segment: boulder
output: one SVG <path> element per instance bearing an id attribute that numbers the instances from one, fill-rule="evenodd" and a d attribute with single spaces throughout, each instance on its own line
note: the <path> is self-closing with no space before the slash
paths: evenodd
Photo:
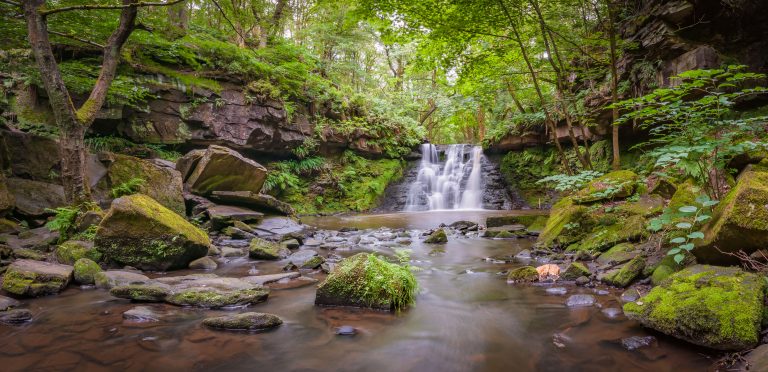
<path id="1" fill-rule="evenodd" d="M 267 175 L 267 169 L 255 161 L 245 158 L 237 152 L 226 147 L 211 145 L 205 152 L 188 178 L 187 183 L 193 193 L 205 196 L 210 195 L 214 191 L 249 191 L 255 193 L 260 192 Z"/>
<path id="2" fill-rule="evenodd" d="M 296 267 L 300 267 L 304 266 L 307 262 L 315 260 L 318 255 L 317 251 L 306 249 L 304 250 L 300 250 L 290 255 L 287 259 L 290 265 L 295 265 Z"/>
<path id="3" fill-rule="evenodd" d="M 146 302 L 164 302 L 171 293 L 171 287 L 164 284 L 153 282 L 137 284 L 130 284 L 122 286 L 113 287 L 110 291 L 110 294 L 115 297 L 129 299 L 133 301 Z"/>
<path id="4" fill-rule="evenodd" d="M 621 264 L 629 261 L 640 253 L 635 249 L 634 245 L 630 243 L 621 243 L 613 247 L 599 255 L 596 260 L 597 263 L 603 265 L 610 265 Z"/>
<path id="5" fill-rule="evenodd" d="M 265 313 L 248 312 L 234 315 L 228 315 L 204 319 L 203 324 L 208 327 L 216 329 L 233 330 L 245 330 L 249 331 L 262 330 L 276 327 L 282 324 L 283 322 L 280 318 L 274 315 Z"/>
<path id="6" fill-rule="evenodd" d="M 605 283 L 617 287 L 623 288 L 627 286 L 636 278 L 641 274 L 645 265 L 645 257 L 638 255 L 617 269 L 614 269 L 603 274 L 600 280 Z"/>
<path id="7" fill-rule="evenodd" d="M 161 205 L 148 196 L 141 194 L 135 194 L 115 199 L 109 211 L 99 226 L 95 241 L 96 248 L 109 260 L 125 265 L 129 265 L 144 270 L 164 270 L 186 268 L 190 262 L 207 254 L 210 243 L 207 234 L 174 212 Z"/>
<path id="8" fill-rule="evenodd" d="M 611 225 L 601 225 L 594 228 L 579 241 L 567 247 L 567 251 L 582 251 L 592 253 L 600 252 L 612 247 L 620 243 L 625 242 L 637 241 L 650 235 L 646 227 L 647 221 L 642 215 L 634 215 L 626 218 L 619 216 Z"/>
<path id="9" fill-rule="evenodd" d="M 109 201 L 113 199 L 111 193 L 112 189 L 133 179 L 138 178 L 144 180 L 144 184 L 138 187 L 139 192 L 152 198 L 165 207 L 183 216 L 186 212 L 183 194 L 183 181 L 180 173 L 174 169 L 159 165 L 151 161 L 120 154 L 111 154 L 112 161 L 108 168 L 106 176 L 101 179 L 94 189 L 94 193 L 98 199 Z"/>
<path id="10" fill-rule="evenodd" d="M 589 203 L 604 200 L 618 199 L 625 198 L 633 194 L 635 190 L 638 177 L 634 172 L 627 170 L 619 170 L 604 175 L 592 181 L 583 189 L 578 192 L 573 198 L 576 203 Z"/>
<path id="11" fill-rule="evenodd" d="M 9 189 L 4 176 L 0 172 L 0 216 L 12 211 L 15 206 L 15 198 Z"/>
<path id="12" fill-rule="evenodd" d="M 703 229 L 705 238 L 696 242 L 696 247 L 693 252 L 699 262 L 710 263 L 735 264 L 739 263 L 737 259 L 721 252 L 730 253 L 743 251 L 748 255 L 757 250 L 768 247 L 768 168 L 756 167 L 742 173 L 736 185 L 721 201 L 714 211 L 712 220 Z"/>
<path id="13" fill-rule="evenodd" d="M 409 268 L 385 261 L 384 259 L 368 253 L 359 253 L 341 261 L 337 266 L 318 287 L 315 300 L 315 305 L 329 305 L 363 307 L 391 311 L 398 311 L 408 306 L 415 301 L 417 285 L 415 277 Z"/>
<path id="14" fill-rule="evenodd" d="M 8 131 L 2 130 L 0 134 L 0 162 L 4 162 L 4 168 L 10 168 L 10 176 L 40 181 L 58 183 L 60 170 L 60 164 L 59 148 L 57 140 L 49 136 L 39 135 L 31 133 L 18 131 Z"/>
<path id="15" fill-rule="evenodd" d="M 67 204 L 65 199 L 63 186 L 56 184 L 17 178 L 6 178 L 7 187 L 12 194 L 15 201 L 15 207 L 18 212 L 24 215 L 32 217 L 39 217 L 50 213 L 45 210 L 64 206 Z"/>
<path id="16" fill-rule="evenodd" d="M 424 243 L 429 244 L 438 244 L 447 243 L 448 239 L 446 233 L 444 229 L 440 228 L 431 233 L 424 241 Z"/>
<path id="17" fill-rule="evenodd" d="M 277 243 L 258 238 L 253 238 L 250 243 L 249 248 L 249 257 L 262 260 L 274 260 L 288 257 L 291 253 L 289 249 Z"/>
<path id="18" fill-rule="evenodd" d="M 539 274 L 535 267 L 531 266 L 524 266 L 510 271 L 507 277 L 507 281 L 513 283 L 536 282 L 539 278 Z"/>
<path id="19" fill-rule="evenodd" d="M 210 197 L 211 200 L 219 203 L 231 205 L 237 205 L 255 209 L 255 210 L 272 212 L 290 216 L 296 214 L 290 204 L 281 201 L 270 195 L 256 193 L 249 191 L 213 191 Z"/>
<path id="20" fill-rule="evenodd" d="M 6 240 L 6 244 L 15 250 L 18 249 L 30 249 L 42 251 L 47 251 L 50 246 L 58 241 L 60 236 L 58 232 L 50 230 L 45 226 L 37 228 L 23 231 L 15 236 L 7 236 Z"/>
<path id="21" fill-rule="evenodd" d="M 592 214 L 587 207 L 580 205 L 574 203 L 571 197 L 565 197 L 556 203 L 552 208 L 546 223 L 537 240 L 537 244 L 543 248 L 552 248 L 556 246 L 566 246 L 579 240 L 589 231 L 595 226 L 596 222 Z"/>
<path id="22" fill-rule="evenodd" d="M 701 265 L 694 265 L 674 274 L 637 301 L 624 304 L 624 312 L 630 318 L 638 321 L 643 325 L 674 337 L 699 345 L 719 350 L 744 350 L 755 346 L 758 342 L 763 309 L 765 282 L 759 275 L 744 272 L 738 268 Z"/>
<path id="23" fill-rule="evenodd" d="M 87 258 L 94 261 L 100 261 L 101 257 L 101 253 L 97 250 L 95 250 L 93 242 L 88 241 L 70 240 L 59 245 L 55 251 L 55 257 L 60 264 L 73 265 L 78 260 L 82 258 Z"/>
<path id="24" fill-rule="evenodd" d="M 73 267 L 59 264 L 22 259 L 14 262 L 9 266 L 3 279 L 2 289 L 9 293 L 31 297 L 35 297 L 59 293 L 66 287 L 72 277 Z"/>
<path id="25" fill-rule="evenodd" d="M 79 258 L 74 264 L 74 279 L 77 283 L 82 284 L 95 284 L 95 276 L 102 271 L 101 267 L 95 262 L 87 258 Z"/>
<path id="26" fill-rule="evenodd" d="M 583 276 L 589 277 L 591 274 L 590 270 L 583 264 L 578 262 L 572 262 L 559 277 L 565 280 L 575 280 L 580 277 Z"/>
<path id="27" fill-rule="evenodd" d="M 222 229 L 225 227 L 233 225 L 234 221 L 239 221 L 244 222 L 249 221 L 251 222 L 261 220 L 264 216 L 262 213 L 240 207 L 233 206 L 215 205 L 207 209 L 207 213 L 211 221 L 213 228 L 217 230 Z"/>
<path id="28" fill-rule="evenodd" d="M 165 302 L 179 306 L 190 306 L 210 308 L 216 308 L 251 305 L 266 301 L 270 291 L 265 287 L 236 278 L 221 278 L 214 275 L 208 276 L 191 276 L 181 277 L 160 278 L 162 283 L 171 285 L 171 294 L 166 297 Z"/>
<path id="29" fill-rule="evenodd" d="M 189 269 L 210 270 L 215 270 L 218 266 L 214 260 L 209 257 L 203 257 L 192 261 L 189 265 Z"/>
<path id="30" fill-rule="evenodd" d="M 95 284 L 97 288 L 108 289 L 119 286 L 123 286 L 136 283 L 145 283 L 151 281 L 148 277 L 137 272 L 121 270 L 110 270 L 95 273 L 94 278 Z"/>
<path id="31" fill-rule="evenodd" d="M 186 181 L 190 175 L 195 169 L 201 158 L 202 158 L 206 151 L 201 149 L 196 149 L 189 152 L 177 160 L 175 167 L 176 170 L 179 171 L 182 177 L 183 181 Z"/>

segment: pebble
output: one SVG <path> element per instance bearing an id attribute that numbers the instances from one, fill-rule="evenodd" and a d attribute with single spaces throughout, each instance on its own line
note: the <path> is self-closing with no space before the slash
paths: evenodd
<path id="1" fill-rule="evenodd" d="M 656 342 L 656 338 L 652 336 L 633 336 L 621 339 L 621 344 L 625 349 L 630 351 L 638 349 L 652 346 Z"/>
<path id="2" fill-rule="evenodd" d="M 564 295 L 567 293 L 567 289 L 564 287 L 553 287 L 551 288 L 547 288 L 546 291 L 547 294 L 556 295 Z"/>
<path id="3" fill-rule="evenodd" d="M 581 276 L 575 280 L 576 285 L 583 286 L 589 283 L 590 281 L 590 279 L 589 278 L 585 276 Z"/>
<path id="4" fill-rule="evenodd" d="M 570 296 L 567 300 L 565 304 L 569 307 L 575 307 L 592 306 L 596 303 L 596 299 L 593 295 L 585 294 L 579 294 Z"/>
<path id="5" fill-rule="evenodd" d="M 342 326 L 341 326 L 336 329 L 336 334 L 338 335 L 347 336 L 351 336 L 356 335 L 357 331 L 354 327 L 346 325 Z"/>

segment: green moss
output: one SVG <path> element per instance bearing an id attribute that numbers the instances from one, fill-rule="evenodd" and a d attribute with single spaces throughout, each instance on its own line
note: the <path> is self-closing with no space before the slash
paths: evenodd
<path id="1" fill-rule="evenodd" d="M 507 281 L 516 283 L 527 282 L 533 282 L 538 280 L 538 272 L 535 267 L 531 266 L 525 266 L 510 271 L 507 277 Z"/>
<path id="2" fill-rule="evenodd" d="M 579 262 L 572 262 L 568 267 L 561 275 L 560 277 L 565 280 L 574 280 L 582 276 L 589 277 L 592 275 L 591 271 L 583 264 Z"/>
<path id="3" fill-rule="evenodd" d="M 47 276 L 29 271 L 15 270 L 11 268 L 4 275 L 3 280 L 2 289 L 7 292 L 12 294 L 30 296 L 34 297 L 58 293 L 66 286 L 67 282 L 66 278 L 55 276 Z"/>
<path id="4" fill-rule="evenodd" d="M 444 229 L 441 228 L 436 230 L 431 234 L 424 240 L 424 243 L 431 244 L 438 244 L 447 243 L 448 240 L 447 235 Z M 497 239 L 501 233 L 500 233 L 496 235 Z"/>
<path id="5" fill-rule="evenodd" d="M 622 211 L 632 215 L 652 216 L 661 213 L 664 207 L 664 201 L 662 197 L 658 195 L 648 195 L 641 197 L 637 202 L 627 202 L 618 207 L 619 211 Z"/>
<path id="6" fill-rule="evenodd" d="M 627 262 L 633 258 L 638 254 L 635 250 L 634 244 L 629 243 L 622 243 L 615 246 L 604 252 L 597 258 L 597 262 L 601 264 L 609 264 L 614 263 L 614 264 Z"/>
<path id="7" fill-rule="evenodd" d="M 230 306 L 237 306 L 260 303 L 266 300 L 269 294 L 268 290 L 259 288 L 228 291 L 223 291 L 212 288 L 192 288 L 171 294 L 167 299 L 167 302 L 181 306 L 190 306 L 210 308 L 218 308 Z"/>
<path id="8" fill-rule="evenodd" d="M 280 244 L 259 238 L 253 238 L 250 243 L 249 248 L 249 256 L 254 259 L 269 260 L 274 260 L 282 258 L 286 256 L 282 251 L 284 248 Z"/>
<path id="9" fill-rule="evenodd" d="M 110 166 L 107 176 L 100 181 L 96 188 L 107 190 L 111 190 L 122 185 L 134 184 L 135 190 L 150 197 L 162 205 L 182 216 L 186 215 L 186 209 L 183 198 L 181 178 L 173 171 L 159 167 L 148 161 L 131 156 L 119 154 L 113 154 L 114 160 Z M 135 180 L 144 180 L 140 184 Z"/>
<path id="10" fill-rule="evenodd" d="M 116 297 L 129 299 L 134 301 L 149 302 L 163 302 L 171 293 L 170 288 L 166 286 L 155 285 L 151 284 L 131 284 L 127 285 L 115 287 L 110 290 L 110 294 Z"/>
<path id="11" fill-rule="evenodd" d="M 721 350 L 742 350 L 754 346 L 758 341 L 761 320 L 763 313 L 763 303 L 765 282 L 762 277 L 733 268 L 696 265 L 685 269 L 673 275 L 638 301 L 625 304 L 624 311 L 630 318 L 638 320 L 644 325 L 669 335 L 697 344 Z"/>
<path id="12" fill-rule="evenodd" d="M 610 285 L 622 288 L 627 286 L 636 278 L 641 274 L 646 262 L 644 257 L 638 255 L 622 266 L 621 268 L 605 273 L 601 280 Z"/>
<path id="13" fill-rule="evenodd" d="M 627 170 L 622 170 L 609 173 L 592 181 L 583 189 L 578 192 L 572 199 L 578 203 L 589 203 L 597 201 L 628 197 L 634 193 L 638 177 L 634 172 Z"/>
<path id="14" fill-rule="evenodd" d="M 74 267 L 74 277 L 75 281 L 81 284 L 95 284 L 95 278 L 96 274 L 102 272 L 101 267 L 97 263 L 90 259 L 86 258 L 80 258 L 75 262 Z"/>
<path id="15" fill-rule="evenodd" d="M 324 258 L 320 256 L 314 256 L 303 263 L 300 267 L 302 269 L 314 269 L 318 267 L 325 262 Z"/>
<path id="16" fill-rule="evenodd" d="M 681 207 L 685 206 L 698 205 L 695 201 L 698 195 L 702 194 L 703 190 L 699 187 L 695 185 L 693 180 L 688 180 L 676 186 L 675 192 L 670 200 L 668 207 L 673 211 L 677 211 Z"/>
<path id="17" fill-rule="evenodd" d="M 92 248 L 89 244 L 79 241 L 70 240 L 61 244 L 56 248 L 55 255 L 58 262 L 63 264 L 72 265 L 78 260 L 82 258 L 87 258 L 94 261 L 101 261 L 102 256 L 101 252 Z"/>
<path id="18" fill-rule="evenodd" d="M 18 259 L 27 259 L 39 261 L 46 261 L 48 256 L 44 253 L 36 250 L 30 249 L 21 248 L 13 250 L 13 256 Z"/>
<path id="19" fill-rule="evenodd" d="M 571 198 L 566 197 L 562 199 L 552 207 L 549 217 L 544 228 L 541 232 L 537 241 L 538 245 L 544 248 L 552 248 L 556 246 L 566 246 L 581 239 L 585 234 L 593 228 L 596 222 L 592 214 L 587 207 L 574 204 Z"/>
<path id="20" fill-rule="evenodd" d="M 609 226 L 599 226 L 586 235 L 583 239 L 567 248 L 568 251 L 584 251 L 594 253 L 603 251 L 621 242 L 634 241 L 649 235 L 646 229 L 646 220 L 641 216 L 637 215 L 624 219 L 619 219 L 616 224 Z"/>
<path id="21" fill-rule="evenodd" d="M 399 311 L 411 305 L 415 300 L 417 289 L 417 282 L 409 266 L 391 263 L 375 255 L 366 253 L 359 253 L 341 261 L 337 266 L 318 287 L 316 300 L 317 304 L 360 306 L 378 309 Z"/>

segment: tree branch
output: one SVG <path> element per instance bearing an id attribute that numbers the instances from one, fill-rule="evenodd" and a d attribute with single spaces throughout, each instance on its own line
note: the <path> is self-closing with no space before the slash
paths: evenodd
<path id="1" fill-rule="evenodd" d="M 102 49 L 104 48 L 104 45 L 100 44 L 97 43 L 86 39 L 80 38 L 71 34 L 68 34 L 51 30 L 49 30 L 49 33 L 55 35 L 67 38 L 78 41 L 82 43 L 86 44 Z"/>
<path id="2" fill-rule="evenodd" d="M 0 4 L 1 3 L 17 7 L 21 8 L 21 3 L 19 3 L 14 1 L 8 0 L 0 0 Z"/>
<path id="3" fill-rule="evenodd" d="M 115 5 L 80 5 L 44 10 L 40 10 L 39 12 L 42 16 L 46 16 L 62 12 L 82 10 L 99 10 L 120 9 L 144 7 L 159 6 L 168 6 L 177 4 L 186 0 L 173 0 L 166 2 L 137 2 L 129 4 Z M 6 2 L 10 0 L 0 0 L 1 1 Z"/>

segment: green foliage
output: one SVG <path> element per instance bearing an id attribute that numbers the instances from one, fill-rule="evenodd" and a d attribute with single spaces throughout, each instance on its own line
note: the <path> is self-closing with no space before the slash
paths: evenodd
<path id="1" fill-rule="evenodd" d="M 95 153 L 102 152 L 111 152 L 131 155 L 145 158 L 155 156 L 165 160 L 174 161 L 178 160 L 182 155 L 180 152 L 168 149 L 166 145 L 156 144 L 138 144 L 124 138 L 112 136 L 98 136 L 85 138 L 85 142 L 91 152 Z"/>
<path id="2" fill-rule="evenodd" d="M 718 201 L 711 200 L 708 195 L 701 195 L 696 198 L 696 205 L 687 205 L 680 207 L 676 210 L 669 208 L 665 208 L 662 215 L 650 220 L 647 228 L 654 232 L 661 233 L 672 247 L 668 252 L 668 255 L 673 255 L 675 263 L 679 264 L 683 262 L 686 256 L 686 252 L 690 252 L 695 246 L 694 241 L 697 239 L 704 239 L 704 233 L 699 229 L 705 222 L 712 218 L 712 207 L 718 204 Z"/>
<path id="3" fill-rule="evenodd" d="M 140 191 L 141 187 L 146 184 L 146 180 L 142 178 L 135 177 L 116 186 L 111 189 L 111 194 L 113 198 L 118 198 L 122 196 L 131 195 L 136 193 Z"/>
<path id="4" fill-rule="evenodd" d="M 325 164 L 325 159 L 321 157 L 312 157 L 299 160 L 289 160 L 276 163 L 273 163 L 265 181 L 263 188 L 264 192 L 277 191 L 284 191 L 293 188 L 298 188 L 300 185 L 300 176 L 305 176 L 321 170 Z"/>
<path id="5" fill-rule="evenodd" d="M 55 214 L 45 225 L 49 230 L 59 232 L 60 236 L 58 241 L 66 241 L 75 229 L 77 220 L 83 213 L 100 209 L 95 203 L 87 202 L 80 205 L 58 207 L 54 209 L 46 209 L 47 212 Z"/>
<path id="6" fill-rule="evenodd" d="M 557 174 L 543 178 L 535 183 L 540 184 L 554 184 L 553 188 L 558 191 L 576 191 L 581 189 L 594 179 L 602 176 L 602 173 L 594 171 L 583 171 L 579 173 L 571 176 L 564 174 Z"/>
<path id="7" fill-rule="evenodd" d="M 676 173 L 683 178 L 692 177 L 700 184 L 705 186 L 709 195 L 715 198 L 720 197 L 728 161 L 737 155 L 759 148 L 768 149 L 768 144 L 761 139 L 765 130 L 764 124 L 768 119 L 768 115 L 745 118 L 733 116 L 733 106 L 753 97 L 768 93 L 768 89 L 761 87 L 747 87 L 755 82 L 764 79 L 766 75 L 744 72 L 746 66 L 729 66 L 722 69 L 687 71 L 678 76 L 679 84 L 671 88 L 659 89 L 645 96 L 620 102 L 616 106 L 626 113 L 620 118 L 619 123 L 638 122 L 641 128 L 648 129 L 654 138 L 637 146 L 650 149 L 646 156 L 652 159 L 656 168 Z"/>

